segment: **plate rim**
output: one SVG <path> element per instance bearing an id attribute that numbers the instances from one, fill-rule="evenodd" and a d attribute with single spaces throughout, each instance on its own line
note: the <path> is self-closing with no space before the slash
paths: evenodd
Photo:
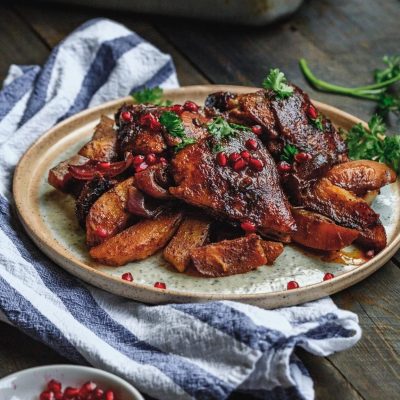
<path id="1" fill-rule="evenodd" d="M 96 269 L 75 258 L 71 260 L 46 240 L 46 235 L 36 230 L 32 226 L 30 215 L 24 208 L 26 193 L 19 183 L 22 179 L 27 167 L 27 163 L 44 142 L 59 130 L 77 121 L 82 121 L 107 109 L 116 108 L 124 102 L 133 101 L 129 96 L 106 102 L 78 113 L 57 124 L 48 130 L 35 141 L 22 156 L 17 165 L 14 172 L 12 187 L 12 193 L 17 214 L 25 230 L 37 246 L 51 259 L 59 266 L 81 279 L 87 282 L 110 292 L 133 299 L 142 300 L 146 293 L 153 295 L 153 299 L 147 301 L 153 303 L 159 303 L 175 301 L 186 301 L 235 300 L 254 304 L 260 302 L 268 308 L 268 302 L 280 297 L 285 305 L 298 304 L 320 298 L 341 291 L 361 281 L 384 265 L 394 254 L 400 246 L 400 231 L 395 235 L 389 245 L 376 256 L 364 264 L 337 276 L 331 280 L 323 281 L 301 287 L 295 290 L 282 290 L 264 293 L 224 293 L 192 292 L 173 289 L 165 289 L 161 290 L 148 285 L 136 282 L 127 282 L 119 278 Z M 227 90 L 242 92 L 249 92 L 259 89 L 255 87 L 228 85 L 193 85 L 174 89 L 167 89 L 163 92 L 165 97 L 177 94 L 181 95 L 187 93 L 199 92 L 210 93 L 214 91 Z M 338 118 L 356 123 L 367 124 L 359 118 L 337 108 L 312 99 L 312 102 L 325 113 L 334 113 Z M 124 289 L 120 291 L 108 288 L 100 282 L 103 278 Z M 132 296 L 121 293 L 121 291 L 135 291 L 134 289 L 145 292 L 141 294 Z M 95 279 L 90 280 L 84 275 L 84 271 Z M 80 274 L 74 267 L 83 269 Z M 312 295 L 316 291 L 323 294 Z"/>

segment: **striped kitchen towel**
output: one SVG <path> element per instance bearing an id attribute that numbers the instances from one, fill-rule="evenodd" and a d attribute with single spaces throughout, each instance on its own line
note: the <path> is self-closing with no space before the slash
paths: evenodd
<path id="1" fill-rule="evenodd" d="M 44 66 L 12 66 L 0 95 L 0 219 L 0 318 L 14 325 L 30 336 L 46 344 L 74 362 L 92 365 L 115 373 L 134 384 L 145 395 L 155 399 L 310 399 L 314 398 L 313 381 L 293 351 L 298 346 L 320 357 L 352 347 L 362 334 L 355 314 L 337 308 L 329 298 L 299 306 L 270 311 L 243 304 L 225 301 L 202 304 L 178 304 L 150 306 L 115 296 L 81 282 L 57 266 L 38 250 L 22 229 L 14 212 L 10 193 L 13 170 L 18 160 L 32 142 L 59 121 L 87 108 L 128 94 L 133 90 L 147 86 L 177 87 L 178 83 L 172 59 L 123 26 L 109 20 L 96 19 L 81 26 L 55 48 Z"/>

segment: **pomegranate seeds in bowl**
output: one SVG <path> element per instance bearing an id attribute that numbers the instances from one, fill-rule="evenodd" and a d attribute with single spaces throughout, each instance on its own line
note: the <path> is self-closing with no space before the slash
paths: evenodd
<path id="1" fill-rule="evenodd" d="M 39 394 L 38 400 L 107 400 L 118 400 L 113 391 L 109 389 L 105 390 L 99 387 L 95 382 L 89 381 L 83 384 L 80 388 L 74 387 L 66 387 L 63 391 L 61 382 L 51 379 L 47 384 L 45 389 Z"/>

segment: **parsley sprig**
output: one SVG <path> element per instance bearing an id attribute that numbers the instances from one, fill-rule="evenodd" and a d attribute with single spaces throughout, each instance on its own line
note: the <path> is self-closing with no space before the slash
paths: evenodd
<path id="1" fill-rule="evenodd" d="M 289 144 L 286 144 L 284 148 L 282 153 L 280 157 L 282 162 L 283 161 L 284 161 L 290 164 L 292 164 L 294 160 L 294 156 L 298 153 L 298 149 L 294 146 Z"/>
<path id="2" fill-rule="evenodd" d="M 293 88 L 287 84 L 287 80 L 283 72 L 276 68 L 270 70 L 269 73 L 262 83 L 263 88 L 269 90 L 267 89 L 273 90 L 278 98 L 283 99 L 291 96 L 293 92 Z"/>
<path id="3" fill-rule="evenodd" d="M 196 143 L 196 140 L 187 136 L 185 132 L 184 126 L 179 116 L 175 113 L 170 111 L 166 111 L 161 114 L 159 118 L 160 123 L 167 129 L 168 133 L 175 137 L 180 138 L 181 142 L 174 147 L 176 151 L 180 150 L 184 148 L 190 144 Z"/>
<path id="4" fill-rule="evenodd" d="M 171 100 L 162 100 L 163 93 L 163 89 L 159 87 L 154 88 L 145 88 L 141 90 L 134 92 L 131 94 L 136 103 L 141 104 L 151 104 L 161 106 L 168 106 L 172 104 Z"/>
<path id="5" fill-rule="evenodd" d="M 377 102 L 377 112 L 382 116 L 386 116 L 391 110 L 400 114 L 400 96 L 392 91 L 394 84 L 400 81 L 400 56 L 383 56 L 383 63 L 387 66 L 382 69 L 376 69 L 374 73 L 374 83 L 369 85 L 350 88 L 332 84 L 317 78 L 311 71 L 305 59 L 299 59 L 300 67 L 304 75 L 311 84 L 317 89 L 327 92 L 345 95 L 369 100 Z"/>
<path id="6" fill-rule="evenodd" d="M 383 122 L 380 116 L 374 115 L 368 123 L 368 129 L 364 127 L 361 123 L 355 125 L 347 132 L 343 134 L 348 146 L 350 158 L 355 160 L 360 159 L 368 159 L 382 162 L 392 167 L 396 172 L 400 173 L 400 135 L 386 136 L 386 126 Z"/>

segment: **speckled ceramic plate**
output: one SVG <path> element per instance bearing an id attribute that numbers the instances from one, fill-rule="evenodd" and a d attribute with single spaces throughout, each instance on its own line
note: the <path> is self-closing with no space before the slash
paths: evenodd
<path id="1" fill-rule="evenodd" d="M 63 268 L 89 283 L 116 294 L 149 303 L 202 301 L 220 299 L 238 300 L 268 308 L 291 305 L 319 298 L 337 292 L 358 282 L 375 271 L 390 259 L 400 245 L 400 186 L 398 182 L 384 188 L 372 207 L 380 214 L 388 235 L 388 247 L 366 263 L 352 256 L 354 252 L 348 248 L 339 261 L 323 261 L 321 257 L 294 246 L 287 246 L 273 266 L 264 266 L 245 274 L 221 278 L 201 278 L 178 273 L 158 255 L 121 267 L 108 267 L 91 261 L 85 246 L 84 233 L 79 227 L 74 214 L 74 203 L 71 198 L 58 192 L 47 184 L 47 173 L 52 166 L 74 154 L 91 136 L 101 114 L 112 115 L 122 103 L 130 101 L 130 97 L 107 103 L 80 113 L 59 124 L 45 134 L 29 149 L 21 160 L 15 172 L 13 190 L 17 210 L 25 229 L 42 251 Z M 193 86 L 165 92 L 165 97 L 182 104 L 187 98 L 202 104 L 208 93 L 220 90 L 247 92 L 255 88 L 228 86 Z M 321 103 L 315 102 L 322 112 L 331 118 L 335 125 L 347 129 L 360 120 L 339 110 Z M 286 283 L 295 279 L 300 285 L 299 289 L 286 291 Z M 121 274 L 128 271 L 132 273 L 134 281 L 129 283 L 121 279 Z M 167 290 L 153 288 L 155 281 L 166 282 Z M 334 273 L 335 279 L 322 281 L 326 272 Z"/>

